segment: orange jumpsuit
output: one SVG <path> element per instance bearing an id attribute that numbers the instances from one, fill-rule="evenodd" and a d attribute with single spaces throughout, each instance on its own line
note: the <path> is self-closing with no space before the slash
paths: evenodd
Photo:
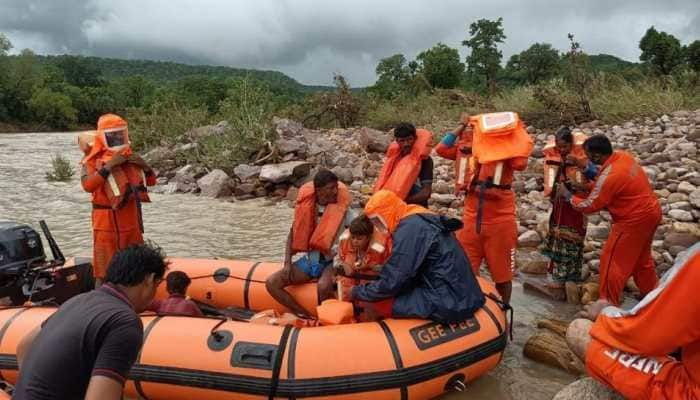
<path id="1" fill-rule="evenodd" d="M 477 182 L 482 182 L 494 176 L 497 162 L 480 165 L 476 186 L 469 191 L 465 200 L 463 218 L 464 228 L 457 232 L 457 238 L 468 257 L 474 273 L 478 276 L 481 262 L 485 259 L 494 282 L 499 283 L 505 283 L 511 281 L 513 277 L 514 259 L 518 233 L 517 228 L 515 194 L 510 188 L 488 188 L 484 190 L 480 233 L 476 229 L 479 204 L 480 190 Z M 501 180 L 501 185 L 508 186 L 512 184 L 514 171 L 524 170 L 527 166 L 528 159 L 524 156 L 504 161 Z M 439 143 L 435 151 L 444 158 L 455 160 L 459 146 L 448 147 L 444 143 Z"/>
<path id="2" fill-rule="evenodd" d="M 117 250 L 122 249 L 133 243 L 143 243 L 143 237 L 140 227 L 138 210 L 136 201 L 132 195 L 122 208 L 112 211 L 108 197 L 104 190 L 106 179 L 99 174 L 96 159 L 92 159 L 83 164 L 83 174 L 87 174 L 87 178 L 82 180 L 82 186 L 85 191 L 92 194 L 93 258 L 94 277 L 104 279 L 110 260 Z M 146 186 L 153 186 L 157 182 L 154 174 L 146 175 Z"/>
<path id="3" fill-rule="evenodd" d="M 616 305 L 620 304 L 622 292 L 629 277 L 633 277 L 642 294 L 648 294 L 657 284 L 658 280 L 651 252 L 651 246 L 656 228 L 661 220 L 661 208 L 644 171 L 629 153 L 616 150 L 602 166 L 593 188 L 587 197 L 572 196 L 571 203 L 575 210 L 587 214 L 594 213 L 604 208 L 608 210 L 612 217 L 612 229 L 602 251 L 600 262 L 600 296 Z"/>
<path id="4" fill-rule="evenodd" d="M 626 399 L 700 399 L 700 298 L 697 294 L 697 289 L 700 284 L 700 243 L 688 250 L 686 258 L 676 261 L 676 265 L 664 276 L 659 286 L 630 311 L 624 311 L 614 307 L 605 308 L 589 332 L 593 339 L 586 353 L 586 366 L 592 376 L 619 391 Z M 667 355 L 680 349 L 681 359 L 677 360 Z"/>

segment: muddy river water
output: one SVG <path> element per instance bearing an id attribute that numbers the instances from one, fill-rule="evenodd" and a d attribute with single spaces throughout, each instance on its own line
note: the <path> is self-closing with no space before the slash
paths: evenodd
<path id="1" fill-rule="evenodd" d="M 22 134 L 0 134 L 0 220 L 11 220 L 30 224 L 38 228 L 39 219 L 45 219 L 65 255 L 91 255 L 90 196 L 81 190 L 77 168 L 81 154 L 76 144 L 76 135 L 69 133 L 26 133 Z M 291 208 L 284 204 L 269 205 L 260 200 L 231 202 L 180 194 L 168 195 L 152 194 L 152 204 L 144 205 L 145 237 L 159 244 L 170 256 L 208 258 L 212 257 L 279 261 L 283 258 L 284 241 L 290 226 L 293 213 Z M 523 399 L 540 400 L 551 399 L 556 392 L 574 379 L 570 374 L 525 359 L 522 355 L 523 345 L 534 330 L 536 320 L 543 317 L 569 318 L 575 310 L 565 304 L 555 303 L 523 292 L 522 286 L 517 281 L 514 285 L 513 302 L 515 309 L 515 339 L 509 345 L 502 363 L 495 370 L 468 386 L 464 392 L 446 395 L 445 399 Z M 76 166 L 76 173 L 71 182 L 63 183 L 48 182 L 45 177 L 53 154 L 61 154 Z"/>

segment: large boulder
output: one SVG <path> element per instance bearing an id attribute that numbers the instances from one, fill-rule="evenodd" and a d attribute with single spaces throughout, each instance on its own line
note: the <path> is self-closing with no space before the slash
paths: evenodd
<path id="1" fill-rule="evenodd" d="M 336 175 L 341 182 L 348 184 L 352 183 L 354 179 L 353 177 L 353 173 L 352 169 L 338 166 L 335 167 L 330 170 Z"/>
<path id="2" fill-rule="evenodd" d="M 391 139 L 389 135 L 383 132 L 365 127 L 360 129 L 358 139 L 359 143 L 365 151 L 370 152 L 382 153 L 386 151 L 391 141 Z"/>
<path id="3" fill-rule="evenodd" d="M 302 161 L 290 161 L 285 163 L 275 164 L 268 164 L 263 166 L 260 172 L 259 180 L 267 182 L 278 183 L 290 181 L 307 176 L 310 171 L 312 166 L 310 163 Z"/>
<path id="4" fill-rule="evenodd" d="M 260 174 L 262 167 L 260 166 L 253 166 L 246 164 L 241 164 L 236 166 L 233 171 L 235 176 L 243 182 L 255 180 Z"/>
<path id="5" fill-rule="evenodd" d="M 299 136 L 302 132 L 303 128 L 302 124 L 296 121 L 288 119 L 273 117 L 272 125 L 276 133 L 282 138 L 290 139 Z"/>
<path id="6" fill-rule="evenodd" d="M 234 189 L 234 194 L 237 198 L 241 199 L 252 198 L 254 193 L 255 193 L 256 187 L 254 183 L 242 183 L 237 185 Z"/>
<path id="7" fill-rule="evenodd" d="M 696 208 L 700 209 L 700 189 L 691 192 L 688 197 L 689 202 Z"/>
<path id="8" fill-rule="evenodd" d="M 279 152 L 282 156 L 293 153 L 298 154 L 305 153 L 307 148 L 306 143 L 300 140 L 294 139 L 285 139 L 281 138 L 276 141 L 275 144 Z"/>
<path id="9" fill-rule="evenodd" d="M 624 398 L 592 378 L 588 377 L 576 381 L 567 386 L 554 396 L 553 400 L 623 400 Z"/>
<path id="10" fill-rule="evenodd" d="M 203 196 L 215 198 L 229 196 L 231 193 L 231 178 L 223 171 L 219 169 L 215 169 L 198 180 L 197 184 L 201 190 L 201 195 Z"/>
<path id="11" fill-rule="evenodd" d="M 202 138 L 210 136 L 219 136 L 225 134 L 228 130 L 230 126 L 227 121 L 222 121 L 215 125 L 208 125 L 194 128 L 186 132 L 185 136 L 189 137 L 191 140 L 196 141 Z"/>
<path id="12" fill-rule="evenodd" d="M 516 251 L 515 262 L 518 270 L 525 273 L 542 275 L 547 274 L 549 262 L 549 259 L 537 251 Z"/>
<path id="13" fill-rule="evenodd" d="M 536 231 L 532 230 L 528 230 L 520 235 L 518 238 L 518 247 L 537 247 L 541 242 L 541 237 Z"/>
<path id="14" fill-rule="evenodd" d="M 666 248 L 670 248 L 674 246 L 681 246 L 686 248 L 690 247 L 698 241 L 698 237 L 691 233 L 671 232 L 665 236 L 663 244 Z"/>

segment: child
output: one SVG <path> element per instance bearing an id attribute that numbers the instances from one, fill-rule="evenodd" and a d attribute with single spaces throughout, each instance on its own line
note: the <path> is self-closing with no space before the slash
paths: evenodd
<path id="1" fill-rule="evenodd" d="M 349 301 L 352 287 L 376 279 L 380 272 L 383 264 L 389 257 L 391 248 L 390 237 L 375 230 L 367 216 L 361 215 L 353 220 L 346 231 L 341 235 L 340 240 L 338 254 L 340 264 L 337 269 L 339 275 L 337 280 L 338 284 L 338 294 L 339 300 Z M 359 308 L 363 308 L 361 304 L 355 304 Z"/>
<path id="2" fill-rule="evenodd" d="M 181 271 L 171 271 L 166 278 L 166 289 L 170 296 L 164 300 L 153 300 L 147 310 L 153 311 L 159 314 L 164 314 L 190 316 L 203 316 L 202 312 L 199 308 L 193 301 L 186 298 L 186 293 L 191 281 L 187 274 Z"/>

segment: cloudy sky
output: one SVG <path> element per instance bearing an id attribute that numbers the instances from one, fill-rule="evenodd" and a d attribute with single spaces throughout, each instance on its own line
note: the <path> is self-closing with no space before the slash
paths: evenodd
<path id="1" fill-rule="evenodd" d="M 586 52 L 613 54 L 631 61 L 639 60 L 638 41 L 649 26 L 672 33 L 685 44 L 700 37 L 700 0 L 444 0 L 77 0 L 0 0 L 0 30 L 13 42 L 15 49 L 30 48 L 40 54 L 74 54 L 176 61 L 190 63 L 279 70 L 306 84 L 330 84 L 335 72 L 344 74 L 353 86 L 362 86 L 374 83 L 377 60 L 400 52 L 410 58 L 439 42 L 458 48 L 464 57 L 468 54 L 460 42 L 466 38 L 469 23 L 478 19 L 503 17 L 507 38 L 502 47 L 505 59 L 536 42 L 547 42 L 562 50 L 567 48 L 567 32 L 574 33 Z"/>

